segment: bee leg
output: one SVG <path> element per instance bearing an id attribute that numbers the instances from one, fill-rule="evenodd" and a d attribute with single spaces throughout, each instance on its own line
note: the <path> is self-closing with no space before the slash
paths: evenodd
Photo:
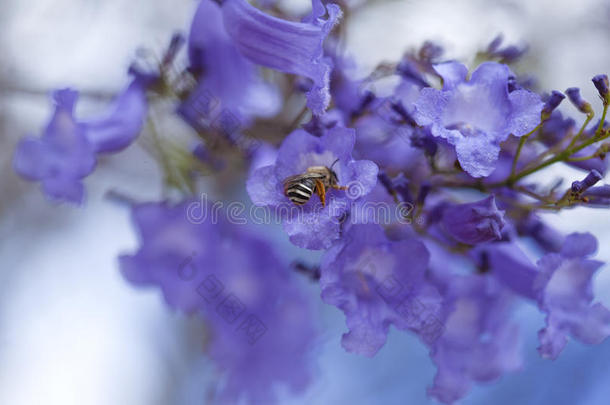
<path id="1" fill-rule="evenodd" d="M 333 187 L 332 188 L 339 190 L 346 190 L 349 188 L 346 186 L 340 186 L 335 184 L 331 186 Z"/>
<path id="2" fill-rule="evenodd" d="M 325 187 L 321 180 L 316 180 L 316 192 L 319 196 L 323 206 L 325 206 Z"/>

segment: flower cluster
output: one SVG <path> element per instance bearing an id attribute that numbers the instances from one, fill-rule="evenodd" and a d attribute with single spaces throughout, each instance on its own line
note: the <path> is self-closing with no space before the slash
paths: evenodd
<path id="1" fill-rule="evenodd" d="M 166 304 L 172 309 L 202 316 L 210 329 L 207 355 L 218 364 L 222 389 L 216 394 L 223 403 L 237 403 L 242 397 L 252 403 L 269 403 L 275 400 L 274 390 L 278 383 L 286 385 L 292 390 L 298 392 L 304 389 L 311 378 L 311 371 L 308 365 L 308 355 L 316 336 L 310 305 L 292 276 L 265 241 L 234 224 L 227 223 L 221 215 L 216 222 L 210 219 L 196 225 L 187 219 L 185 212 L 190 202 L 186 201 L 176 205 L 165 202 L 136 204 L 131 210 L 134 224 L 140 235 L 141 245 L 136 254 L 120 256 L 120 267 L 125 278 L 135 286 L 152 286 L 161 289 Z"/>
<path id="2" fill-rule="evenodd" d="M 514 310 L 516 302 L 532 303 L 546 318 L 538 334 L 540 356 L 556 359 L 571 338 L 590 344 L 601 343 L 610 333 L 610 311 L 593 297 L 593 277 L 603 264 L 593 258 L 598 248 L 596 238 L 581 228 L 568 235 L 556 231 L 538 213 L 557 213 L 565 209 L 610 208 L 610 186 L 602 183 L 608 167 L 610 126 L 606 120 L 610 94 L 607 75 L 594 76 L 593 83 L 601 99 L 602 117 L 595 123 L 594 105 L 583 99 L 578 88 L 545 93 L 508 65 L 525 55 L 525 46 L 503 46 L 500 36 L 476 56 L 483 61 L 472 69 L 445 56 L 442 46 L 429 42 L 394 62 L 380 65 L 365 78 L 351 75 L 358 58 L 343 51 L 340 6 L 321 0 L 312 0 L 312 11 L 304 16 L 290 16 L 270 2 L 200 0 L 187 41 L 187 68 L 177 74 L 169 68 L 180 55 L 177 35 L 154 75 L 131 69 L 133 78 L 108 115 L 88 120 L 75 117 L 76 91 L 62 89 L 53 93 L 55 111 L 41 137 L 24 137 L 13 157 L 15 170 L 26 179 L 41 182 L 45 193 L 54 200 L 82 202 L 84 193 L 82 180 L 94 170 L 97 154 L 119 152 L 141 133 L 149 102 L 172 102 L 173 112 L 192 128 L 196 147 L 162 159 L 166 183 L 177 189 L 180 202 L 135 202 L 132 208 L 135 225 L 142 239 L 138 252 L 120 257 L 122 274 L 133 285 L 159 288 L 170 308 L 202 317 L 211 334 L 206 351 L 221 373 L 218 398 L 233 402 L 273 403 L 276 382 L 300 393 L 313 380 L 308 357 L 315 339 L 314 312 L 287 264 L 280 260 L 271 239 L 256 234 L 261 228 L 240 226 L 221 216 L 193 222 L 189 212 L 195 193 L 204 190 L 197 180 L 202 173 L 226 186 L 228 177 L 256 208 L 270 210 L 282 224 L 286 239 L 303 249 L 322 251 L 318 264 L 307 271 L 319 288 L 321 300 L 343 312 L 347 329 L 340 344 L 348 351 L 371 357 L 384 347 L 391 326 L 403 333 L 414 333 L 427 348 L 438 371 L 427 394 L 449 405 L 464 397 L 474 383 L 491 381 L 522 368 L 521 333 Z M 563 163 L 584 172 L 565 186 L 559 181 L 531 182 L 530 175 Z M 377 91 L 375 81 L 391 75 L 396 86 Z M 382 219 L 371 206 L 395 213 Z M 184 183 L 174 181 L 178 170 Z"/>

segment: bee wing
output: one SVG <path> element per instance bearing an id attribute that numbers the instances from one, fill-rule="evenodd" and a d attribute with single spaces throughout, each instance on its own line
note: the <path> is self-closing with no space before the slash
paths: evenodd
<path id="1" fill-rule="evenodd" d="M 302 174 L 290 176 L 283 180 L 283 184 L 285 187 L 289 185 L 297 183 L 307 179 L 311 179 L 313 180 L 321 178 L 325 177 L 324 176 L 324 175 L 317 173 L 305 173 L 307 174 Z"/>

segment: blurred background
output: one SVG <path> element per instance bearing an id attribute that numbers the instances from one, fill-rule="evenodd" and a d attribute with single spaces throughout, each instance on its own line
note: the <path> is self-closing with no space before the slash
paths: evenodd
<path id="1" fill-rule="evenodd" d="M 47 203 L 37 185 L 18 179 L 10 165 L 16 141 L 25 134 L 39 134 L 51 113 L 48 90 L 71 85 L 84 93 L 77 113 L 82 116 L 101 110 L 126 82 L 126 69 L 138 48 L 144 47 L 160 53 L 175 30 L 186 33 L 197 1 L 187 0 L 0 0 L 0 404 L 21 405 L 39 404 L 204 404 L 205 382 L 210 380 L 210 368 L 202 354 L 202 327 L 198 321 L 166 310 L 158 290 L 135 291 L 120 276 L 116 258 L 120 253 L 133 251 L 138 243 L 125 206 L 104 197 L 111 189 L 141 200 L 159 200 L 161 176 L 156 162 L 136 143 L 121 153 L 101 160 L 95 173 L 86 179 L 87 203 L 81 208 Z M 348 47 L 359 63 L 363 75 L 382 60 L 397 60 L 405 50 L 419 46 L 426 39 L 443 44 L 449 57 L 468 62 L 498 34 L 503 32 L 507 43 L 529 43 L 530 51 L 518 68 L 535 75 L 543 91 L 578 86 L 599 112 L 596 91 L 589 80 L 597 73 L 610 73 L 610 2 L 606 0 L 501 0 L 497 1 L 381 0 L 355 12 L 349 20 Z M 340 335 L 346 330 L 342 313 L 320 302 L 316 286 L 310 286 L 311 299 L 317 301 L 322 333 L 315 360 L 317 382 L 299 399 L 284 395 L 286 404 L 428 404 L 424 391 L 435 373 L 424 347 L 412 336 L 391 332 L 387 346 L 372 360 L 348 354 L 340 348 Z M 538 357 L 536 332 L 544 320 L 535 308 L 525 305 L 519 311 L 524 339 L 524 371 L 506 376 L 494 384 L 476 387 L 462 404 L 607 404 L 610 396 L 609 342 L 591 348 L 572 341 L 557 361 L 544 361 Z M 547 216 L 551 224 L 563 231 L 592 231 L 600 240 L 599 260 L 610 261 L 610 221 L 607 211 L 579 208 Z M 610 266 L 606 265 L 597 277 L 596 294 L 606 305 L 610 304 Z M 280 231 L 271 236 L 282 244 L 285 257 L 311 259 L 307 252 L 292 247 Z M 569 181 L 581 179 L 582 174 L 559 166 L 543 174 L 563 176 Z M 310 7 L 307 0 L 289 0 L 282 5 L 302 11 Z M 576 111 L 565 102 L 561 109 L 582 122 Z"/>

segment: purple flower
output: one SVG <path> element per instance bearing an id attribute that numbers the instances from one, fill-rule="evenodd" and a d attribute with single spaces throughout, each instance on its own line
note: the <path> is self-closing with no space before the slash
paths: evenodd
<path id="1" fill-rule="evenodd" d="M 486 382 L 494 380 L 506 373 L 519 370 L 522 366 L 521 349 L 518 327 L 508 319 L 512 295 L 492 278 L 470 275 L 468 276 L 452 276 L 447 284 L 449 289 L 443 293 L 445 302 L 444 333 L 431 347 L 431 356 L 438 369 L 433 385 L 427 393 L 444 403 L 450 404 L 465 396 L 470 389 L 473 381 Z"/>
<path id="2" fill-rule="evenodd" d="M 228 223 L 222 215 L 215 217 L 211 205 L 187 201 L 175 206 L 164 203 L 137 204 L 133 208 L 133 219 L 140 235 L 141 245 L 136 254 L 120 256 L 121 270 L 126 279 L 136 286 L 149 286 L 159 288 L 170 308 L 202 316 L 210 333 L 210 341 L 206 351 L 221 373 L 217 398 L 222 403 L 237 403 L 244 398 L 247 403 L 275 403 L 276 384 L 283 384 L 295 392 L 303 391 L 311 379 L 307 357 L 315 336 L 310 309 L 302 293 L 294 284 L 289 273 L 266 242 L 254 236 L 238 226 Z M 194 209 L 204 211 L 207 216 L 196 224 L 188 220 Z"/>
<path id="3" fill-rule="evenodd" d="M 330 98 L 328 87 L 331 68 L 330 62 L 323 57 L 323 42 L 342 14 L 338 6 L 331 4 L 324 6 L 320 0 L 312 0 L 313 12 L 302 22 L 291 22 L 268 15 L 257 9 L 244 0 L 226 0 L 222 7 L 225 28 L 241 53 L 254 63 L 288 73 L 296 74 L 311 79 L 313 84 L 307 95 L 309 108 L 316 114 L 322 114 L 329 104 Z M 328 20 L 321 19 L 328 11 Z"/>
<path id="4" fill-rule="evenodd" d="M 538 350 L 543 357 L 556 358 L 566 345 L 569 335 L 587 344 L 599 344 L 610 334 L 610 311 L 600 303 L 593 303 L 592 280 L 593 274 L 604 264 L 599 261 L 588 259 L 597 249 L 597 240 L 589 233 L 573 233 L 567 237 L 560 253 L 552 253 L 545 256 L 538 263 L 540 271 L 534 285 L 535 290 L 538 294 L 537 298 L 540 309 L 547 314 L 545 327 L 538 333 L 541 344 Z"/>
<path id="5" fill-rule="evenodd" d="M 86 136 L 84 127 L 74 119 L 74 108 L 78 93 L 72 90 L 67 89 L 55 91 L 52 96 L 55 106 L 55 111 L 41 137 L 27 136 L 20 140 L 16 149 L 13 162 L 14 168 L 17 173 L 28 180 L 41 182 L 44 193 L 53 200 L 61 200 L 76 203 L 82 203 L 84 196 L 84 187 L 81 180 L 92 172 L 96 163 L 96 159 L 93 147 Z"/>
<path id="6" fill-rule="evenodd" d="M 539 96 L 526 90 L 508 91 L 508 82 L 511 72 L 507 66 L 492 62 L 483 63 L 473 72 L 470 81 L 466 80 L 467 70 L 465 66 L 455 62 L 451 62 L 434 66 L 436 70 L 443 79 L 443 89 L 423 88 L 417 101 L 414 117 L 419 125 L 430 126 L 433 135 L 444 138 L 455 147 L 458 159 L 463 169 L 474 177 L 486 177 L 492 172 L 500 150 L 500 143 L 506 140 L 510 134 L 517 136 L 523 136 L 532 130 L 540 123 L 543 104 Z"/>
<path id="7" fill-rule="evenodd" d="M 604 263 L 589 258 L 597 249 L 597 240 L 589 233 L 574 233 L 567 236 L 560 251 L 556 253 L 549 253 L 542 257 L 535 266 L 516 245 L 509 243 L 490 244 L 484 248 L 488 256 L 491 273 L 500 281 L 516 293 L 537 303 L 538 307 L 546 314 L 546 327 L 539 331 L 540 346 L 538 350 L 543 357 L 555 359 L 564 348 L 570 336 L 588 344 L 598 344 L 610 334 L 610 311 L 600 303 L 593 303 L 592 276 Z"/>
<path id="8" fill-rule="evenodd" d="M 179 107 L 178 112 L 194 129 L 202 130 L 211 124 L 215 117 L 214 110 L 223 110 L 225 115 L 232 115 L 239 126 L 244 125 L 243 121 L 252 116 L 270 116 L 276 113 L 279 108 L 279 97 L 276 90 L 260 78 L 256 66 L 241 54 L 225 29 L 221 8 L 213 0 L 202 0 L 194 16 L 188 40 L 188 52 L 190 69 L 198 79 L 198 86 Z"/>
<path id="9" fill-rule="evenodd" d="M 436 289 L 425 280 L 425 273 L 428 263 L 429 255 L 424 245 L 414 237 L 398 241 L 391 241 L 386 237 L 382 228 L 376 225 L 355 225 L 349 228 L 346 237 L 329 249 L 322 258 L 320 283 L 322 299 L 327 303 L 336 306 L 344 312 L 349 332 L 343 335 L 342 346 L 348 351 L 372 357 L 385 343 L 390 325 L 394 325 L 397 329 L 415 331 L 425 342 L 432 343 L 442 332 L 442 325 L 436 315 L 440 308 L 440 297 Z"/>
<path id="10" fill-rule="evenodd" d="M 54 91 L 52 96 L 55 106 L 55 112 L 41 137 L 25 137 L 18 143 L 15 153 L 13 163 L 16 172 L 28 180 L 41 182 L 45 194 L 51 199 L 76 203 L 82 203 L 85 193 L 82 179 L 94 171 L 97 154 L 116 152 L 128 146 L 139 134 L 147 112 L 146 89 L 153 79 L 132 71 L 134 78 L 125 90 L 120 94 L 109 113 L 101 117 L 87 120 L 78 120 L 73 114 L 78 95 L 76 91 L 68 89 Z"/>
<path id="11" fill-rule="evenodd" d="M 449 206 L 444 209 L 442 220 L 443 229 L 450 235 L 459 242 L 472 245 L 497 240 L 501 238 L 501 231 L 504 226 L 504 212 L 497 209 L 494 196 L 490 196 L 482 200 L 472 203 L 458 204 Z"/>
<path id="12" fill-rule="evenodd" d="M 499 277 L 492 277 L 488 272 L 492 258 L 490 254 L 491 248 L 506 243 L 492 243 L 478 246 L 471 250 L 470 261 L 462 254 L 446 250 L 442 245 L 426 240 L 426 245 L 430 253 L 429 278 L 439 290 L 443 299 L 439 318 L 444 326 L 444 333 L 430 347 L 430 355 L 438 369 L 433 386 L 428 389 L 428 394 L 445 403 L 453 403 L 466 395 L 474 382 L 488 382 L 498 378 L 506 373 L 519 370 L 522 363 L 520 336 L 516 324 L 510 319 L 514 295 L 504 284 L 504 280 Z M 523 281 L 520 274 L 514 275 L 509 272 L 512 264 L 519 264 L 521 259 L 517 258 L 506 267 L 508 279 L 517 279 L 516 285 Z M 480 265 L 479 270 L 485 274 L 473 274 L 472 259 Z M 525 283 L 531 286 L 532 278 L 526 278 Z"/>
<path id="13" fill-rule="evenodd" d="M 279 149 L 275 164 L 256 169 L 247 182 L 247 190 L 255 205 L 273 207 L 282 218 L 284 229 L 288 234 L 292 243 L 300 247 L 317 250 L 329 248 L 334 240 L 340 237 L 341 220 L 349 211 L 349 204 L 368 194 L 376 184 L 378 168 L 373 162 L 365 160 L 355 161 L 352 157 L 355 136 L 353 130 L 342 127 L 332 127 L 321 137 L 316 137 L 300 129 L 293 132 L 287 136 Z M 318 197 L 312 196 L 306 204 L 299 206 L 293 204 L 283 193 L 283 183 L 289 176 L 304 174 L 311 166 L 321 166 L 332 167 L 338 178 L 338 185 L 348 187 L 347 191 L 327 189 L 326 204 L 323 207 Z"/>

